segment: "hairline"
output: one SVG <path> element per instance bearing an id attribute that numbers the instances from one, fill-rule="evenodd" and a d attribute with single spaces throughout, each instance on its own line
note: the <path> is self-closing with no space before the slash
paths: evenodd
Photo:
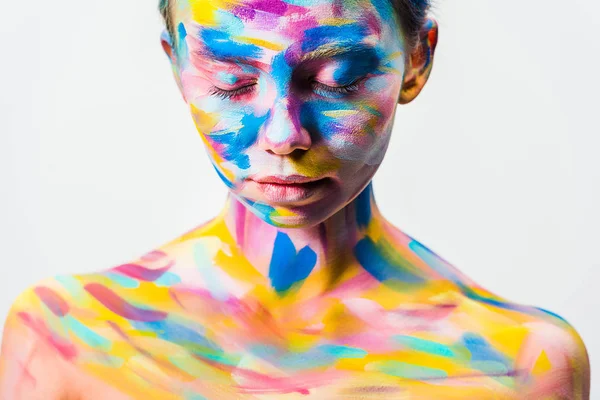
<path id="1" fill-rule="evenodd" d="M 414 0 L 423 2 L 420 8 L 414 4 L 411 0 L 388 0 L 394 9 L 395 13 L 394 18 L 396 21 L 405 41 L 409 48 L 414 47 L 418 41 L 418 34 L 421 27 L 427 16 L 428 11 L 430 7 L 430 0 Z M 160 4 L 159 8 L 167 31 L 170 37 L 172 46 L 176 49 L 176 30 L 173 19 L 173 7 L 177 0 L 160 0 Z M 407 21 L 414 22 L 411 27 L 405 26 Z M 402 14 L 410 14 L 410 18 L 403 19 Z"/>

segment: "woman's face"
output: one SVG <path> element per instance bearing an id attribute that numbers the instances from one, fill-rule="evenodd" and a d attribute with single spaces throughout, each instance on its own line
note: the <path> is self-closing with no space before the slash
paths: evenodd
<path id="1" fill-rule="evenodd" d="M 176 31 L 174 67 L 178 82 L 215 169 L 234 195 L 262 219 L 276 226 L 288 227 L 311 226 L 323 221 L 354 199 L 371 180 L 383 158 L 389 141 L 405 68 L 405 44 L 389 0 L 177 0 L 171 13 Z"/>

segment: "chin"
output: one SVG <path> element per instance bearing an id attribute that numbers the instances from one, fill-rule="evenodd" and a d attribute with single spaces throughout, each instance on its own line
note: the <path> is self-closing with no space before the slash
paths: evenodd
<path id="1" fill-rule="evenodd" d="M 279 228 L 309 228 L 317 225 L 328 219 L 333 214 L 343 207 L 343 202 L 340 202 L 338 196 L 329 196 L 315 202 L 304 205 L 294 205 L 268 204 L 256 202 L 247 199 L 243 199 L 243 203 L 252 213 L 265 222 Z"/>

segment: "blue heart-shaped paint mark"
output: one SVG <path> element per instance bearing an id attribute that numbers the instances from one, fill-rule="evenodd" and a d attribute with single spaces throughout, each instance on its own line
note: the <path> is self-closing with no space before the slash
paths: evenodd
<path id="1" fill-rule="evenodd" d="M 278 292 L 283 292 L 287 290 L 294 284 L 305 279 L 312 271 L 316 263 L 317 258 L 316 254 L 310 247 L 306 246 L 297 252 L 293 243 L 287 234 L 279 232 L 275 240 L 273 253 L 270 264 L 269 275 L 272 287 Z"/>

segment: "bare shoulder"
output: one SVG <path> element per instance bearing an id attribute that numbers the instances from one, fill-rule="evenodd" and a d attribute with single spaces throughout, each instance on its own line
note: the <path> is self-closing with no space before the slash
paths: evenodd
<path id="1" fill-rule="evenodd" d="M 528 398 L 554 398 L 578 400 L 589 400 L 590 386 L 590 364 L 587 349 L 581 336 L 574 326 L 563 318 L 557 315 L 544 310 L 538 309 L 542 314 L 522 324 L 529 331 L 516 360 L 516 368 L 524 372 L 521 387 Z"/>
<path id="2" fill-rule="evenodd" d="M 581 336 L 574 326 L 561 316 L 541 308 L 512 302 L 477 285 L 462 285 L 462 294 L 464 310 L 473 319 L 479 321 L 499 348 L 512 359 L 513 371 L 519 393 L 523 394 L 523 398 L 585 400 L 589 399 L 590 385 L 590 364 L 587 349 Z"/>
<path id="3" fill-rule="evenodd" d="M 48 400 L 65 398 L 68 394 L 63 383 L 65 378 L 64 369 L 65 364 L 64 359 L 70 356 L 69 345 L 59 337 L 51 334 L 47 324 L 52 322 L 44 308 L 40 303 L 40 297 L 51 296 L 51 292 L 57 283 L 54 279 L 46 279 L 33 285 L 21 293 L 12 304 L 7 318 L 4 327 L 0 357 L 0 400 L 17 400 L 21 399 L 34 400 L 41 399 Z M 51 312 L 60 313 L 63 306 L 60 302 L 54 302 Z"/>
<path id="4" fill-rule="evenodd" d="M 457 325 L 468 332 L 469 345 L 479 351 L 484 345 L 502 355 L 505 367 L 512 365 L 512 372 L 520 395 L 527 399 L 561 399 L 584 400 L 589 399 L 590 383 L 590 364 L 587 349 L 580 334 L 571 323 L 559 315 L 541 308 L 514 302 L 492 292 L 481 286 L 438 255 L 415 240 L 409 237 L 408 246 L 416 254 L 436 273 L 456 286 L 453 302 L 460 303 Z"/>

